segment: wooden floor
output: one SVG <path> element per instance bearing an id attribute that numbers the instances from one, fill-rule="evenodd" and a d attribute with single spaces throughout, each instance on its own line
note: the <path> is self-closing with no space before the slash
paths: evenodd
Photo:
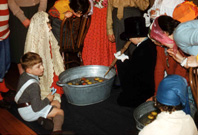
<path id="1" fill-rule="evenodd" d="M 36 134 L 33 130 L 28 127 L 22 122 L 19 120 L 8 111 L 8 110 L 0 108 L 0 135 L 36 135 Z M 11 64 L 11 66 L 8 72 L 5 77 L 6 83 L 6 85 L 9 89 L 16 90 L 16 88 L 18 81 L 19 75 L 18 71 L 17 66 L 16 64 Z"/>
<path id="2" fill-rule="evenodd" d="M 0 134 L 3 135 L 38 135 L 35 132 L 28 127 L 22 122 L 16 118 L 5 109 L 1 109 L 0 107 Z"/>

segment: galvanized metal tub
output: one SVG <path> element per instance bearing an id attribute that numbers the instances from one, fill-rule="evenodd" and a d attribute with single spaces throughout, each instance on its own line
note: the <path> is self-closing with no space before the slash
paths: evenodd
<path id="1" fill-rule="evenodd" d="M 158 110 L 154 105 L 154 101 L 147 101 L 149 102 L 145 102 L 140 105 L 134 110 L 133 115 L 136 122 L 136 127 L 138 130 L 142 130 L 144 127 L 146 123 L 147 119 L 147 117 L 144 117 L 145 115 L 153 111 L 158 111 Z"/>
<path id="2" fill-rule="evenodd" d="M 113 83 L 116 73 L 115 69 L 113 67 L 110 71 L 105 77 L 106 80 L 102 82 L 97 83 L 88 85 L 68 85 L 67 82 L 68 82 L 75 79 L 85 77 L 99 77 L 103 78 L 107 70 L 108 72 L 109 67 L 105 66 L 97 65 L 90 65 L 88 66 L 81 66 L 68 69 L 63 72 L 59 75 L 59 80 L 56 84 L 62 87 L 63 87 L 64 93 L 66 96 L 69 103 L 79 106 L 91 105 L 92 104 L 98 103 L 105 100 L 106 99 L 110 96 L 110 94 L 112 87 Z"/>

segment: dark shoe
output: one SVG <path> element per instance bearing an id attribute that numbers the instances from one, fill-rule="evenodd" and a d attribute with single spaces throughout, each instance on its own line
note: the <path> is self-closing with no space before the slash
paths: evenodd
<path id="1" fill-rule="evenodd" d="M 12 90 L 7 91 L 9 92 L 3 93 L 2 92 L 2 96 L 3 96 L 5 101 L 8 102 L 13 102 L 14 100 L 15 94 L 16 96 L 16 91 Z"/>
<path id="2" fill-rule="evenodd" d="M 11 105 L 3 100 L 0 100 L 0 108 L 8 109 L 11 108 Z"/>
<path id="3" fill-rule="evenodd" d="M 76 134 L 72 131 L 53 131 L 51 135 L 74 135 Z"/>
<path id="4" fill-rule="evenodd" d="M 40 117 L 37 121 L 44 129 L 49 130 L 53 130 L 54 125 L 52 120 L 48 119 L 47 119 Z"/>
<path id="5" fill-rule="evenodd" d="M 4 93 L 2 93 L 2 96 L 5 97 L 10 97 L 10 96 L 14 97 L 16 95 L 16 91 L 14 90 L 9 90 L 8 92 Z"/>

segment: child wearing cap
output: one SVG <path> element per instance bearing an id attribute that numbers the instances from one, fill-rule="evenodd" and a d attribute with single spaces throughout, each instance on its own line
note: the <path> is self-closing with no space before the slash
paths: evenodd
<path id="1" fill-rule="evenodd" d="M 121 65 L 118 67 L 118 73 L 120 80 L 122 91 L 119 96 L 117 100 L 118 104 L 122 106 L 132 107 L 136 107 L 142 103 L 146 101 L 147 97 L 148 98 L 154 94 L 154 72 L 156 60 L 156 47 L 154 43 L 147 37 L 148 32 L 148 28 L 145 25 L 145 19 L 142 17 L 131 17 L 124 20 L 125 27 L 125 31 L 120 35 L 122 40 L 129 40 L 134 44 L 136 45 L 136 49 L 134 51 L 132 55 L 129 55 L 129 60 L 125 60 L 124 62 L 119 61 L 117 62 Z"/>
<path id="2" fill-rule="evenodd" d="M 169 75 L 160 82 L 157 93 L 156 98 L 155 105 L 160 109 L 161 113 L 159 113 L 156 119 L 151 123 L 143 128 L 139 133 L 139 135 L 196 135 L 198 134 L 196 125 L 195 124 L 192 118 L 189 114 L 190 112 L 188 96 L 187 87 L 187 81 L 182 77 L 178 75 Z"/>

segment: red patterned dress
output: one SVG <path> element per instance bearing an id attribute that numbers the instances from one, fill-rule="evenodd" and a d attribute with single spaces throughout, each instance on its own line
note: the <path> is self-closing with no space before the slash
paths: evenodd
<path id="1" fill-rule="evenodd" d="M 84 46 L 82 54 L 82 58 L 84 63 L 84 65 L 99 65 L 110 66 L 112 62 L 114 59 L 114 54 L 116 51 L 116 47 L 115 43 L 111 43 L 108 39 L 106 29 L 106 21 L 107 11 L 107 7 L 101 8 L 94 7 L 93 10 L 93 14 L 91 20 L 91 24 L 87 34 L 84 42 Z"/>

